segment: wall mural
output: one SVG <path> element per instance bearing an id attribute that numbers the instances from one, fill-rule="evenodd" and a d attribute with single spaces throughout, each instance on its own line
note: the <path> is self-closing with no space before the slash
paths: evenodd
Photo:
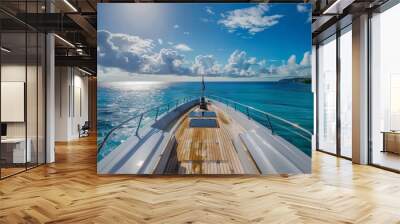
<path id="1" fill-rule="evenodd" d="M 311 173 L 311 140 L 313 129 L 313 96 L 311 89 L 311 4 L 199 3 L 194 4 L 162 3 L 123 3 L 117 4 L 98 4 L 98 47 L 97 51 L 98 71 L 98 174 L 208 175 L 248 174 L 255 175 Z"/>

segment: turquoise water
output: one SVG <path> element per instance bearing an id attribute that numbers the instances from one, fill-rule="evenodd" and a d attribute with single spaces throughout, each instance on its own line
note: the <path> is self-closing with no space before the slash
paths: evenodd
<path id="1" fill-rule="evenodd" d="M 101 142 L 107 132 L 120 123 L 146 109 L 158 106 L 167 102 L 188 96 L 200 96 L 201 87 L 199 82 L 112 82 L 114 83 L 99 84 L 98 91 L 98 142 Z M 276 115 L 296 124 L 306 129 L 313 133 L 313 98 L 311 90 L 311 85 L 299 83 L 263 82 L 206 82 L 206 95 L 215 95 L 230 99 Z M 100 160 L 114 148 L 127 138 L 135 133 L 137 123 L 136 119 L 117 131 L 107 142 L 105 146 L 98 155 L 98 160 Z M 307 154 L 311 156 L 311 139 L 304 139 L 293 133 L 284 129 L 284 124 L 276 120 L 272 120 L 272 125 L 277 133 L 295 145 Z M 155 119 L 150 116 L 144 118 L 143 124 L 149 124 Z M 263 124 L 268 125 L 262 119 L 258 121 Z"/>

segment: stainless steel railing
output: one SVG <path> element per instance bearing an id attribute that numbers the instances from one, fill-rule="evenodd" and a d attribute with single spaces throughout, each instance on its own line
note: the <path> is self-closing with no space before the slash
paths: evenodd
<path id="1" fill-rule="evenodd" d="M 278 135 L 284 138 L 295 145 L 301 145 L 306 148 L 311 143 L 312 133 L 306 129 L 297 124 L 296 124 L 276 115 L 266 112 L 248 105 L 243 104 L 233 100 L 218 96 L 214 95 L 205 96 L 211 100 L 215 100 L 229 107 L 246 115 L 250 119 L 254 120 L 270 129 L 272 134 Z M 293 135 L 288 134 L 291 133 L 301 138 L 302 139 L 292 139 Z"/>
<path id="2" fill-rule="evenodd" d="M 131 126 L 129 127 L 134 129 L 134 134 L 138 137 L 140 129 L 143 127 L 142 123 L 145 116 L 150 117 L 154 117 L 153 123 L 155 123 L 159 117 L 173 109 L 175 109 L 179 106 L 195 99 L 199 97 L 184 97 L 179 99 L 170 101 L 169 102 L 150 109 L 146 110 L 127 119 L 121 122 L 121 123 L 114 127 L 109 131 L 107 133 L 102 140 L 98 145 L 98 152 L 100 152 L 105 146 L 112 135 L 118 130 L 124 128 L 124 126 L 128 124 L 128 123 L 136 120 L 137 121 L 135 125 L 136 126 Z"/>

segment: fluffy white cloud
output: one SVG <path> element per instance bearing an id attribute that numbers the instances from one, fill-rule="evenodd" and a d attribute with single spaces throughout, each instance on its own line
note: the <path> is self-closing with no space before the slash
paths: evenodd
<path id="1" fill-rule="evenodd" d="M 101 65 L 105 66 L 114 67 L 118 67 L 125 70 L 132 71 L 138 70 L 141 66 L 144 59 L 142 55 L 151 53 L 153 49 L 154 45 L 152 40 L 147 39 L 143 39 L 139 37 L 122 34 L 114 34 L 104 30 L 100 30 L 98 33 L 98 61 Z"/>
<path id="2" fill-rule="evenodd" d="M 192 51 L 192 50 L 188 45 L 181 43 L 182 44 L 178 44 L 173 47 L 176 49 L 182 51 Z"/>
<path id="3" fill-rule="evenodd" d="M 215 13 L 212 9 L 211 7 L 206 7 L 206 12 L 211 15 L 214 15 Z"/>
<path id="4" fill-rule="evenodd" d="M 306 66 L 310 66 L 311 64 L 311 55 L 309 51 L 307 51 L 306 53 L 305 51 L 302 61 L 301 60 L 300 65 Z"/>
<path id="5" fill-rule="evenodd" d="M 303 3 L 299 3 L 298 5 L 297 3 L 297 11 L 301 13 L 305 13 L 310 11 L 309 10 L 307 6 L 305 6 L 307 5 Z"/>
<path id="6" fill-rule="evenodd" d="M 259 32 L 263 31 L 269 27 L 276 25 L 280 21 L 278 20 L 284 16 L 280 15 L 273 15 L 267 16 L 266 13 L 268 10 L 267 4 L 258 4 L 257 6 L 229 11 L 223 14 L 221 14 L 222 18 L 217 22 L 227 28 L 229 32 L 234 32 L 239 29 L 246 30 L 249 34 L 253 35 Z"/>
<path id="7" fill-rule="evenodd" d="M 301 61 L 298 63 L 295 55 L 291 55 L 281 66 L 274 66 L 274 64 L 269 64 L 267 60 L 248 56 L 246 52 L 241 50 L 236 50 L 231 54 L 226 62 L 219 64 L 213 55 L 199 55 L 194 58 L 194 61 L 187 61 L 182 52 L 189 51 L 190 47 L 184 44 L 179 44 L 174 46 L 175 49 L 169 48 L 163 48 L 157 51 L 153 40 L 141 38 L 137 36 L 122 34 L 115 34 L 101 29 L 98 33 L 98 45 L 97 49 L 99 66 L 106 68 L 117 68 L 132 74 L 156 74 L 193 75 L 203 75 L 227 77 L 266 77 L 271 76 L 283 78 L 288 77 L 303 77 L 310 76 L 311 70 L 311 56 L 310 52 L 305 52 Z"/>
<path id="8" fill-rule="evenodd" d="M 104 30 L 98 31 L 98 62 L 101 66 L 108 67 L 115 67 L 129 72 L 136 73 L 167 74 L 182 74 L 191 73 L 191 70 L 185 65 L 184 56 L 172 49 L 163 48 L 158 52 L 154 52 L 154 44 L 152 40 L 139 38 L 140 37 L 123 34 L 114 34 Z"/>
<path id="9" fill-rule="evenodd" d="M 230 56 L 227 63 L 224 68 L 224 74 L 228 74 L 231 76 L 247 76 L 245 77 L 261 75 L 260 74 L 260 73 L 264 73 L 266 69 L 266 64 L 265 60 L 264 60 L 257 62 L 257 59 L 254 57 L 248 57 L 246 52 L 245 51 L 235 50 Z"/>
<path id="10" fill-rule="evenodd" d="M 229 57 L 225 66 L 218 63 L 215 58 L 211 55 L 200 55 L 196 57 L 194 62 L 192 66 L 192 71 L 193 75 L 204 75 L 215 76 L 238 77 L 255 77 L 264 75 L 268 75 L 268 69 L 266 60 L 262 60 L 258 61 L 255 57 L 249 57 L 245 51 L 235 50 Z"/>
<path id="11" fill-rule="evenodd" d="M 150 52 L 153 49 L 154 45 L 153 41 L 150 39 L 143 39 L 137 36 L 133 36 L 124 34 L 117 33 L 113 34 L 109 33 L 108 43 L 109 43 L 111 48 L 120 52 L 131 52 L 137 54 L 141 54 Z"/>
<path id="12" fill-rule="evenodd" d="M 161 46 L 163 44 L 163 40 L 160 38 L 159 37 L 158 42 Z"/>
<path id="13" fill-rule="evenodd" d="M 296 63 L 296 55 L 291 55 L 287 61 L 287 64 L 290 65 L 295 65 Z"/>
<path id="14" fill-rule="evenodd" d="M 197 57 L 196 55 L 195 61 L 192 66 L 192 68 L 193 74 L 204 75 L 211 75 L 215 76 L 217 75 L 221 75 L 222 71 L 221 69 L 221 65 L 218 64 L 215 59 L 212 55 L 198 55 Z"/>
<path id="15" fill-rule="evenodd" d="M 176 23 L 173 27 L 174 29 L 178 29 L 179 27 L 178 23 L 177 25 Z"/>
<path id="16" fill-rule="evenodd" d="M 184 56 L 180 54 L 175 50 L 163 48 L 160 52 L 152 55 L 145 56 L 147 60 L 146 61 L 147 63 L 143 65 L 141 72 L 145 73 L 154 74 L 190 74 L 190 69 L 184 66 Z"/>
<path id="17" fill-rule="evenodd" d="M 284 64 L 276 68 L 273 68 L 274 71 L 271 73 L 282 77 L 309 77 L 311 74 L 311 56 L 310 52 L 305 52 L 301 61 L 298 65 L 297 60 L 295 55 L 291 55 L 287 61 L 286 64 Z"/>

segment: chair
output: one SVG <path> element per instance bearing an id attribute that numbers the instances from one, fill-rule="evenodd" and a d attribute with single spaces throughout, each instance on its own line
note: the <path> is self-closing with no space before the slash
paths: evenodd
<path id="1" fill-rule="evenodd" d="M 79 134 L 79 138 L 83 137 L 87 137 L 89 134 L 90 125 L 89 121 L 85 121 L 84 125 L 81 128 L 79 124 L 78 126 Z"/>

